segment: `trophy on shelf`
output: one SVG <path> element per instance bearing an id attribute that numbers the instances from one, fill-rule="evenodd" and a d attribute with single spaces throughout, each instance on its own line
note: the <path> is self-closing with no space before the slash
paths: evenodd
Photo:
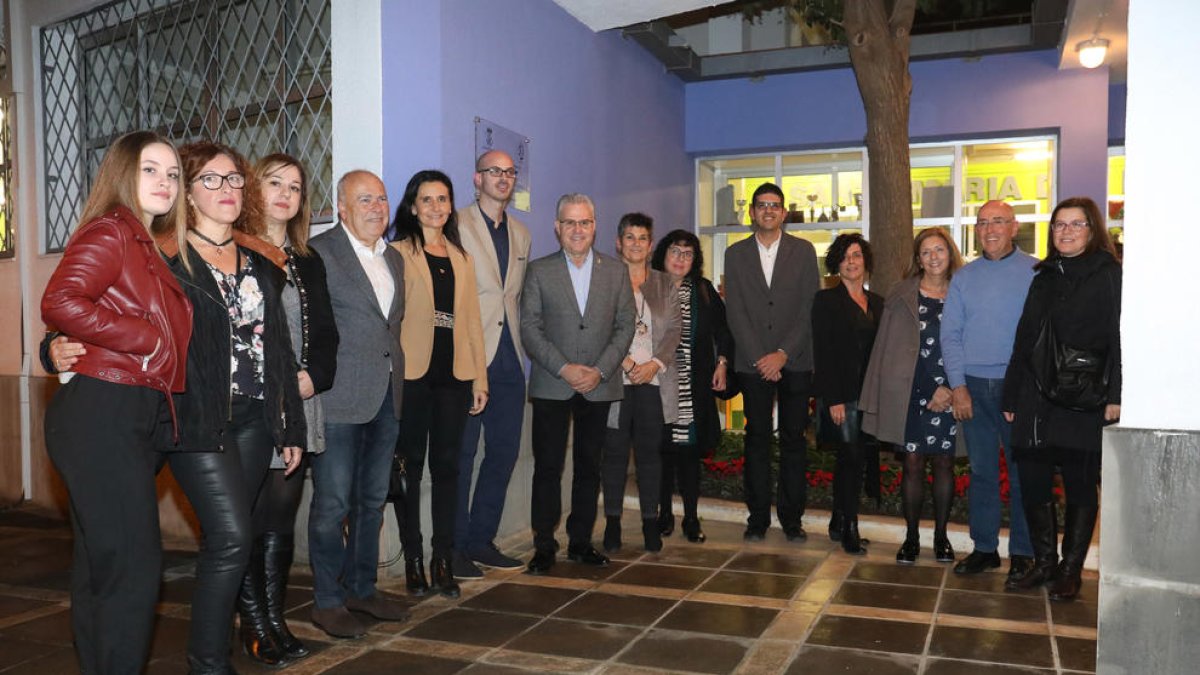
<path id="1" fill-rule="evenodd" d="M 738 199 L 736 202 L 738 208 L 736 213 L 737 217 L 737 224 L 744 224 L 745 211 L 746 199 Z"/>
<path id="2" fill-rule="evenodd" d="M 806 194 L 806 199 L 809 203 L 809 216 L 810 222 L 817 222 L 817 218 L 815 212 L 815 204 L 820 196 L 815 193 Z"/>
<path id="3" fill-rule="evenodd" d="M 725 185 L 716 190 L 716 216 L 714 224 L 719 225 L 730 225 L 739 224 L 738 216 L 734 208 L 734 188 L 730 185 Z"/>

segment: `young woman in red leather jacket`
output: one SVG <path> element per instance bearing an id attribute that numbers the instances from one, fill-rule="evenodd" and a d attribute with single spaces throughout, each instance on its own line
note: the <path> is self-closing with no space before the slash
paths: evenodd
<path id="1" fill-rule="evenodd" d="M 46 449 L 68 488 L 74 538 L 71 608 L 75 645 L 83 673 L 141 673 L 148 654 L 161 575 L 161 551 L 155 479 L 159 431 L 172 432 L 171 393 L 184 390 L 186 357 L 191 331 L 192 309 L 182 289 L 156 249 L 150 229 L 174 227 L 184 219 L 178 204 L 181 171 L 179 157 L 170 142 L 151 131 L 125 134 L 108 149 L 76 229 L 40 303 L 45 323 L 85 343 L 87 351 L 72 359 L 75 375 L 57 391 L 45 415 Z"/>

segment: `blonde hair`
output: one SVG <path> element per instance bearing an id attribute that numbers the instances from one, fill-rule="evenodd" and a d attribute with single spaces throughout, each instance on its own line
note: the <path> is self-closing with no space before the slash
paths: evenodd
<path id="1" fill-rule="evenodd" d="M 140 222 L 145 216 L 138 196 L 140 176 L 141 154 L 146 147 L 156 144 L 163 144 L 170 148 L 176 159 L 181 164 L 179 154 L 172 142 L 154 131 L 142 130 L 123 135 L 110 145 L 97 171 L 90 193 L 81 213 L 77 227 L 100 217 L 119 206 L 123 206 L 131 210 Z M 185 219 L 184 209 L 179 206 L 182 199 L 182 172 L 181 168 L 180 187 L 175 200 L 167 213 L 153 217 L 150 223 L 143 223 L 151 233 L 170 231 L 181 226 Z"/>
<path id="2" fill-rule="evenodd" d="M 300 204 L 296 215 L 291 218 L 286 225 L 287 240 L 298 255 L 307 256 L 312 253 L 307 244 L 310 235 L 311 217 L 311 205 L 308 175 L 302 164 L 293 156 L 283 153 L 273 153 L 262 158 L 255 164 L 253 172 L 257 181 L 261 186 L 271 174 L 287 167 L 295 167 L 300 174 Z"/>

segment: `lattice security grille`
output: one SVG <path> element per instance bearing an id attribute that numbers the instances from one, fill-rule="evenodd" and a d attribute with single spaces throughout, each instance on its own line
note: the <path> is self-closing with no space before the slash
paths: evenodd
<path id="1" fill-rule="evenodd" d="M 120 0 L 41 29 L 42 89 L 45 141 L 46 251 L 60 251 L 65 245 L 106 147 L 121 134 L 141 128 L 154 128 L 181 143 L 208 138 L 231 145 L 251 159 L 282 150 L 299 158 L 309 171 L 315 222 L 329 222 L 333 215 L 330 0 Z"/>

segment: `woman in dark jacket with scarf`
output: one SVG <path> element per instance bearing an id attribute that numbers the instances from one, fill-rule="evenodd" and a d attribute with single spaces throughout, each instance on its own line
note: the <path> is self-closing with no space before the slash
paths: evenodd
<path id="1" fill-rule="evenodd" d="M 1050 600 L 1071 601 L 1079 594 L 1082 567 L 1090 544 L 1097 514 L 1102 427 L 1120 419 L 1121 366 L 1120 324 L 1121 268 L 1099 207 L 1088 197 L 1072 197 L 1061 202 L 1052 213 L 1047 257 L 1037 265 L 1038 273 L 1031 284 L 1017 331 L 1005 381 L 1003 403 L 1006 418 L 1012 422 L 1012 440 L 1022 483 L 1022 495 L 1036 557 L 1034 571 L 1008 588 L 1033 588 L 1049 582 Z M 1038 366 L 1043 340 L 1051 333 L 1059 344 L 1085 350 L 1106 363 L 1107 395 L 1103 404 L 1085 406 L 1048 390 L 1048 371 Z M 1061 563 L 1057 553 L 1056 514 L 1052 488 L 1056 464 L 1060 466 L 1067 501 Z"/>
<path id="2" fill-rule="evenodd" d="M 711 282 L 703 277 L 703 256 L 699 241 L 693 233 L 678 229 L 667 233 L 656 246 L 651 262 L 651 268 L 667 273 L 678 295 L 681 315 L 681 337 L 673 360 L 679 396 L 675 423 L 667 425 L 662 442 L 662 466 L 658 526 L 662 536 L 668 536 L 674 532 L 673 495 L 677 484 L 683 505 L 682 534 L 692 543 L 702 543 L 706 538 L 697 515 L 701 464 L 701 458 L 718 446 L 721 430 L 714 392 L 728 392 L 732 375 L 727 366 L 734 357 L 733 339 L 727 325 L 723 300 Z"/>
<path id="3" fill-rule="evenodd" d="M 819 291 L 815 296 L 811 316 L 813 331 L 814 369 L 814 393 L 826 408 L 839 436 L 833 487 L 834 501 L 830 527 L 831 537 L 840 540 L 843 550 L 854 555 L 864 555 L 866 551 L 858 532 L 858 506 L 866 460 L 866 445 L 863 441 L 858 400 L 884 306 L 883 297 L 865 289 L 864 285 L 874 267 L 870 244 L 859 233 L 840 234 L 829 247 L 825 262 L 828 272 L 840 276 L 840 282 L 835 287 Z"/>

